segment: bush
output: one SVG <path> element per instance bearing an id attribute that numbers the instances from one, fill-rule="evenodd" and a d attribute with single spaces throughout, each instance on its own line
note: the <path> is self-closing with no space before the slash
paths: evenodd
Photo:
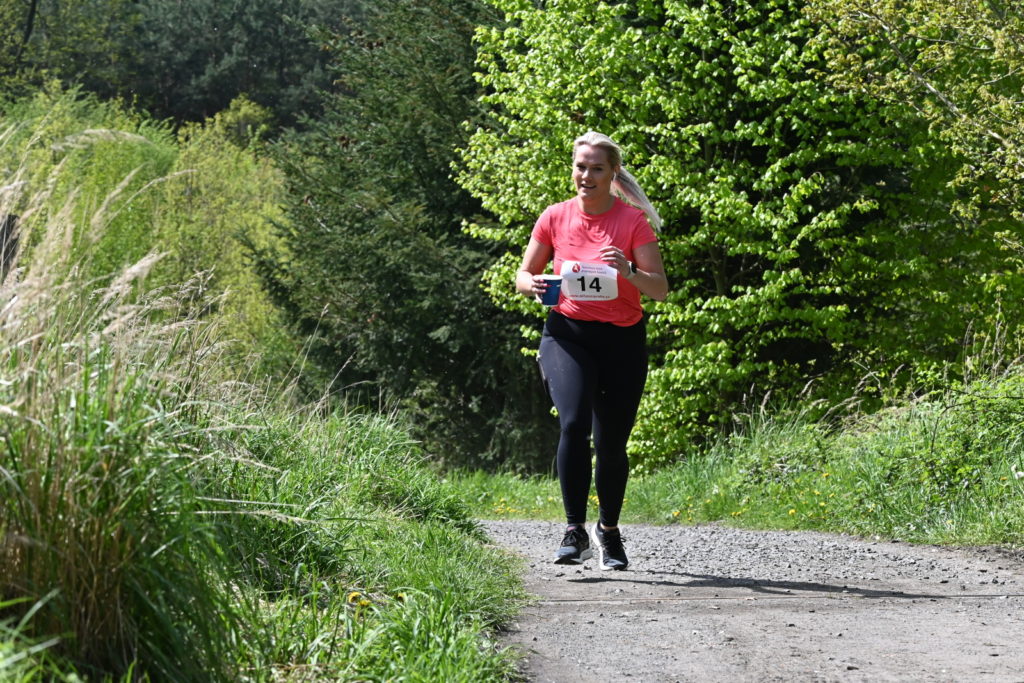
<path id="1" fill-rule="evenodd" d="M 532 226 L 544 206 L 569 197 L 571 140 L 591 128 L 608 134 L 624 147 L 625 159 L 666 222 L 659 241 L 671 289 L 665 301 L 648 303 L 651 370 L 630 445 L 636 472 L 683 459 L 695 443 L 708 446 L 731 429 L 732 416 L 766 396 L 828 407 L 846 405 L 864 368 L 891 377 L 901 367 L 940 371 L 981 347 L 984 337 L 967 335 L 972 324 L 995 322 L 1002 307 L 1015 310 L 1023 282 L 1017 256 L 1004 246 L 1005 217 L 983 211 L 973 220 L 960 221 L 949 212 L 959 190 L 948 185 L 962 161 L 909 106 L 846 90 L 827 81 L 828 55 L 800 0 L 742 0 L 695 5 L 657 0 L 635 3 L 564 0 L 546 3 L 494 0 L 506 23 L 478 30 L 478 77 L 491 115 L 476 126 L 461 156 L 458 180 L 497 219 L 473 226 L 472 234 L 503 249 L 484 277 L 490 294 L 503 309 L 543 314 L 510 286 Z M 1015 335 L 1020 316 L 1006 315 L 1008 334 Z M 877 409 L 879 396 L 858 394 Z"/>

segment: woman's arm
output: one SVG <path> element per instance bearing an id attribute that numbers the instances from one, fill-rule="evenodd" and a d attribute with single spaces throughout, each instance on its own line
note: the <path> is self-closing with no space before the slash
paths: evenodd
<path id="1" fill-rule="evenodd" d="M 635 273 L 630 273 L 629 262 L 620 248 L 612 246 L 603 248 L 601 252 L 604 261 L 618 270 L 620 274 L 644 294 L 655 300 L 663 300 L 667 297 L 668 285 L 657 241 L 638 246 L 633 250 L 634 262 L 637 269 Z"/>
<path id="2" fill-rule="evenodd" d="M 629 281 L 644 294 L 655 300 L 664 300 L 668 293 L 668 284 L 659 247 L 657 242 L 650 242 L 634 249 L 634 261 L 637 271 Z"/>
<path id="3" fill-rule="evenodd" d="M 542 274 L 553 255 L 553 248 L 538 241 L 534 238 L 531 238 L 524 254 L 522 264 L 517 272 L 515 284 L 518 292 L 526 296 L 535 296 L 543 293 L 547 288 L 547 284 L 544 280 L 534 277 Z"/>

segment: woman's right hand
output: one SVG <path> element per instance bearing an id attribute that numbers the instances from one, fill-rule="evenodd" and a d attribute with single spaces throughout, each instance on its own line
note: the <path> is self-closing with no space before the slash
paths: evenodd
<path id="1" fill-rule="evenodd" d="M 549 285 L 542 275 L 537 275 L 525 270 L 520 270 L 517 274 L 516 286 L 518 291 L 525 296 L 534 297 L 540 296 L 548 289 Z"/>
<path id="2" fill-rule="evenodd" d="M 539 242 L 535 239 L 531 238 L 524 255 L 521 267 L 517 272 L 515 285 L 518 292 L 526 296 L 536 296 L 545 292 L 548 286 L 541 275 L 553 254 L 552 248 Z"/>
<path id="3" fill-rule="evenodd" d="M 541 296 L 549 289 L 550 285 L 548 281 L 541 275 L 532 275 L 532 285 L 531 292 L 536 296 Z"/>

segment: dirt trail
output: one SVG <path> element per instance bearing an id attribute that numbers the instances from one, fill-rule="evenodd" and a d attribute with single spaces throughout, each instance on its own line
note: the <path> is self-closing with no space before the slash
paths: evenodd
<path id="1" fill-rule="evenodd" d="M 1024 681 L 1024 556 L 1000 549 L 955 549 L 866 540 L 817 533 L 753 532 L 716 526 L 680 527 L 623 526 L 632 568 L 627 572 L 599 571 L 593 559 L 578 567 L 554 565 L 550 560 L 563 525 L 543 522 L 499 521 L 485 523 L 495 542 L 527 556 L 526 589 L 538 598 L 509 629 L 505 643 L 521 648 L 525 655 L 524 674 L 535 683 L 618 680 L 658 681 Z"/>

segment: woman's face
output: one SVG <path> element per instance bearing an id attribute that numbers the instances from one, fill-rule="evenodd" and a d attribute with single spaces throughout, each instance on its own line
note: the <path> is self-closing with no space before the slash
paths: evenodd
<path id="1" fill-rule="evenodd" d="M 599 147 L 584 144 L 577 147 L 574 158 L 573 177 L 574 184 L 579 198 L 588 203 L 605 199 L 610 197 L 613 176 L 617 169 L 613 169 L 609 163 L 607 151 Z"/>

